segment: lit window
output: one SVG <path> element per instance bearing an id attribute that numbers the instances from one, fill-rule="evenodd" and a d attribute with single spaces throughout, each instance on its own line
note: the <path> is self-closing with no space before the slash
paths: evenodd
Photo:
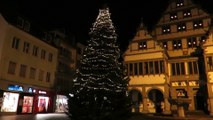
<path id="1" fill-rule="evenodd" d="M 184 6 L 184 0 L 177 0 L 176 3 L 176 7 L 180 7 Z"/>
<path id="2" fill-rule="evenodd" d="M 163 42 L 163 48 L 167 49 L 167 42 L 165 42 L 167 41 Z"/>
<path id="3" fill-rule="evenodd" d="M 178 32 L 182 31 L 186 31 L 186 24 L 184 23 L 180 24 L 177 25 L 177 30 Z"/>
<path id="4" fill-rule="evenodd" d="M 173 43 L 173 47 L 174 51 L 176 49 L 181 49 L 182 48 L 182 44 L 181 40 L 174 40 Z"/>
<path id="5" fill-rule="evenodd" d="M 203 27 L 203 23 L 202 20 L 198 20 L 200 21 L 194 21 L 193 26 L 194 29 L 202 28 Z"/>
<path id="6" fill-rule="evenodd" d="M 183 12 L 183 16 L 186 17 L 190 17 L 191 15 L 191 10 L 187 10 Z"/>
<path id="7" fill-rule="evenodd" d="M 171 33 L 170 26 L 166 26 L 162 27 L 162 30 L 163 34 Z"/>
<path id="8" fill-rule="evenodd" d="M 206 41 L 206 37 L 205 36 L 201 36 L 200 38 L 200 42 L 203 43 Z"/>
<path id="9" fill-rule="evenodd" d="M 187 44 L 188 48 L 192 48 L 197 46 L 197 44 L 196 37 L 191 37 L 187 39 L 187 43 L 189 44 Z"/>
<path id="10" fill-rule="evenodd" d="M 140 41 L 138 44 L 138 48 L 141 49 L 146 49 L 147 48 L 147 44 L 146 41 Z"/>
<path id="11" fill-rule="evenodd" d="M 177 13 L 174 13 L 170 14 L 170 20 L 174 20 L 178 19 Z"/>

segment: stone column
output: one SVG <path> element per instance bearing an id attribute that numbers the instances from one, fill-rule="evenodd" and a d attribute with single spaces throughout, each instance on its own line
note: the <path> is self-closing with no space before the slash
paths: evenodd
<path id="1" fill-rule="evenodd" d="M 165 97 L 164 100 L 164 109 L 163 114 L 168 114 L 166 115 L 171 114 L 171 107 L 167 97 Z"/>
<path id="2" fill-rule="evenodd" d="M 213 97 L 212 97 L 208 99 L 209 107 L 209 113 L 212 117 L 213 115 Z"/>
<path id="3" fill-rule="evenodd" d="M 144 97 L 143 100 L 143 108 L 142 113 L 148 113 L 147 98 L 148 97 Z"/>
<path id="4" fill-rule="evenodd" d="M 178 116 L 181 117 L 185 117 L 185 113 L 183 105 L 177 105 L 178 109 Z"/>

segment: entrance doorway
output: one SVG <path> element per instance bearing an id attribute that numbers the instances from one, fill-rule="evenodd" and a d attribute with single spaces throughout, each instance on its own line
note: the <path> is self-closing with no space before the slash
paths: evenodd
<path id="1" fill-rule="evenodd" d="M 162 104 L 161 104 L 163 100 L 164 102 L 164 98 L 163 95 L 161 91 L 157 89 L 153 89 L 148 92 L 148 97 L 154 104 L 156 113 L 162 113 Z"/>
<path id="2" fill-rule="evenodd" d="M 132 103 L 132 108 L 134 111 L 135 112 L 140 112 L 140 106 L 142 103 L 142 96 L 140 92 L 141 91 L 135 90 L 131 90 L 129 93 L 130 98 Z"/>

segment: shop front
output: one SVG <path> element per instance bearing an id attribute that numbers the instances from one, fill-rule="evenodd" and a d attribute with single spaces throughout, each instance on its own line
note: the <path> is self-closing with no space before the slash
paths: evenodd
<path id="1" fill-rule="evenodd" d="M 68 103 L 68 99 L 66 95 L 57 95 L 56 98 L 56 105 L 55 112 L 66 112 L 67 111 Z"/>
<path id="2" fill-rule="evenodd" d="M 0 90 L 0 114 L 29 114 L 44 113 L 48 113 L 53 112 L 53 105 L 54 92 L 46 90 L 44 90 L 32 87 L 26 86 L 16 85 L 10 84 L 2 90 Z"/>

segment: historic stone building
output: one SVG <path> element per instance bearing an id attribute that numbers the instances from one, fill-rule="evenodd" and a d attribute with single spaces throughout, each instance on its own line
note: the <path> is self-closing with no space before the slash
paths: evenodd
<path id="1" fill-rule="evenodd" d="M 124 61 L 127 68 L 127 72 L 130 78 L 129 89 L 133 104 L 133 112 L 156 113 L 163 113 L 168 114 L 177 109 L 176 105 L 171 104 L 171 99 L 183 98 L 187 98 L 190 102 L 190 104 L 184 108 L 191 111 L 198 110 L 203 110 L 213 116 L 213 78 L 212 67 L 213 63 L 212 56 L 213 56 L 212 29 L 211 30 L 212 22 L 211 23 L 212 16 L 208 12 L 204 10 L 198 5 L 189 0 L 170 0 L 167 8 L 163 13 L 160 19 L 152 31 L 148 31 L 142 22 L 134 38 L 129 44 L 128 48 L 124 54 Z"/>

